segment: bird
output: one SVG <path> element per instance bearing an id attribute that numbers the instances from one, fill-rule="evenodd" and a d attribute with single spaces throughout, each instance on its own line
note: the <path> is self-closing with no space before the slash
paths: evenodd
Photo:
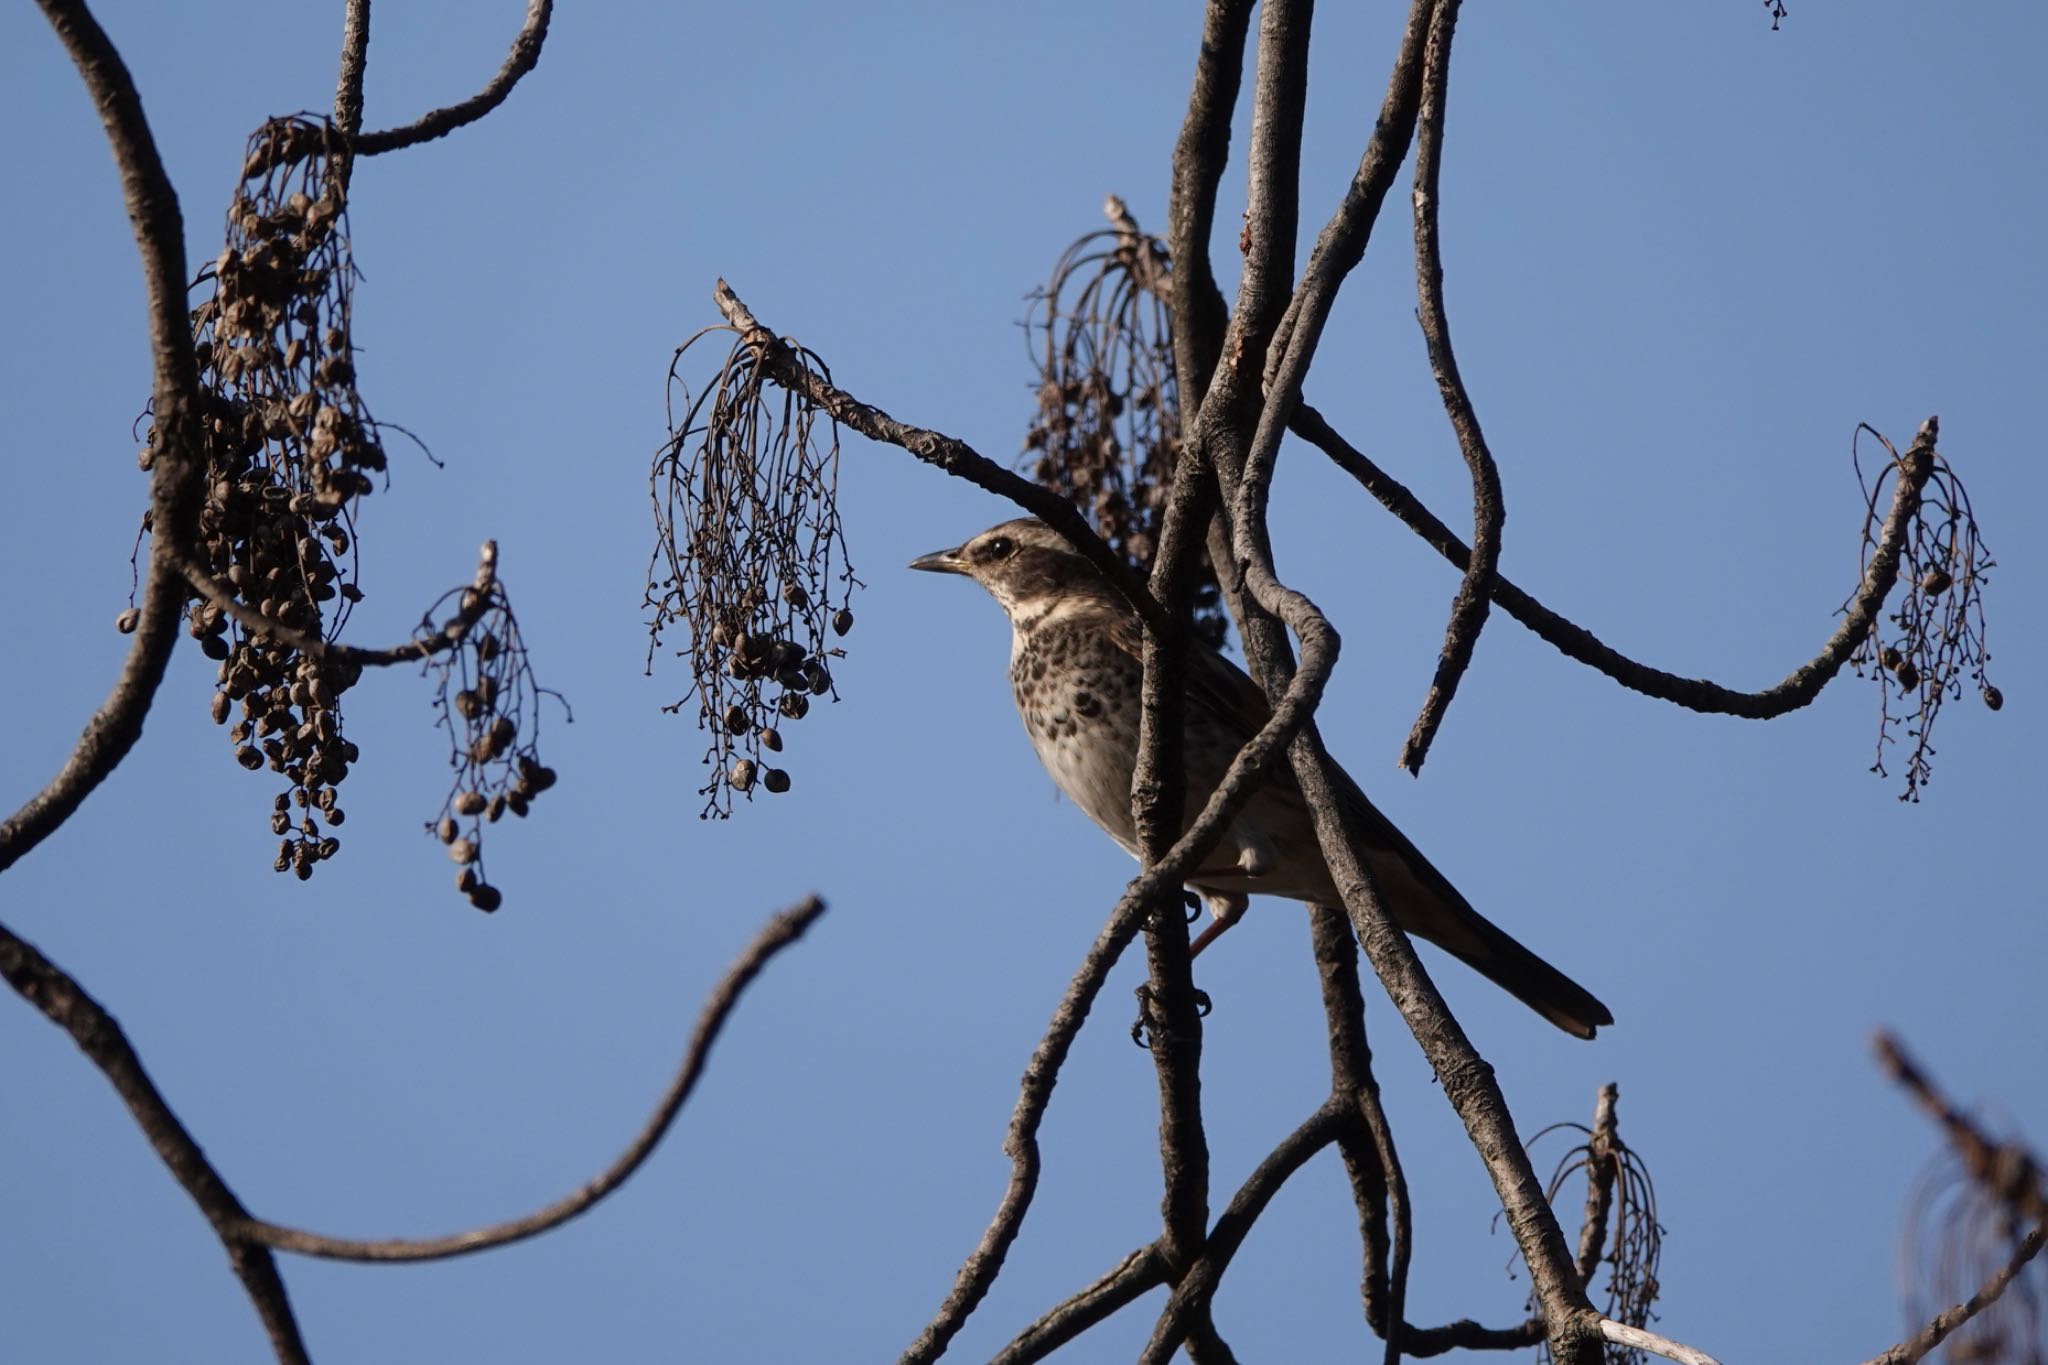
<path id="1" fill-rule="evenodd" d="M 1035 750 L 1057 787 L 1126 851 L 1139 854 L 1130 798 L 1142 707 L 1142 624 L 1135 610 L 1094 564 L 1042 520 L 1024 517 L 996 525 L 954 548 L 922 555 L 909 568 L 967 576 L 987 590 L 1007 614 L 1013 633 L 1009 672 L 1016 705 Z M 1480 914 L 1339 768 L 1332 767 L 1340 795 L 1362 837 L 1362 851 L 1390 915 L 1403 930 L 1450 952 L 1564 1031 L 1588 1040 L 1614 1019 L 1606 1006 L 1577 983 Z M 1206 865 L 1190 872 L 1186 885 L 1206 899 L 1215 918 L 1190 947 L 1197 955 L 1241 917 L 1253 893 L 1336 907 L 1343 904 L 1317 840 L 1306 802 L 1285 763 L 1275 767 L 1217 844 Z M 1228 658 L 1193 639 L 1186 647 L 1183 761 L 1186 773 L 1183 830 L 1218 786 L 1237 751 L 1271 716 L 1263 691 Z"/>

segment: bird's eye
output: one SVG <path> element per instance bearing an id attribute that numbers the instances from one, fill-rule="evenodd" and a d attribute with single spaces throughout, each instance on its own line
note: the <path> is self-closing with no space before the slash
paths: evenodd
<path id="1" fill-rule="evenodd" d="M 999 536 L 984 542 L 981 557 L 991 561 L 1006 557 L 1014 551 L 1015 543 L 1009 537 Z"/>

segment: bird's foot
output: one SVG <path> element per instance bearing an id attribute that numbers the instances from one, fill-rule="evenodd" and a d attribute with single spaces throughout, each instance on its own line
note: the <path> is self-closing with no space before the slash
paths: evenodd
<path id="1" fill-rule="evenodd" d="M 1159 1012 L 1150 983 L 1139 984 L 1135 991 L 1139 1004 L 1139 1013 L 1130 1030 L 1131 1039 L 1135 1045 L 1150 1051 L 1154 1041 L 1162 1031 L 1155 1017 Z M 1206 1018 L 1212 1013 L 1213 1003 L 1208 993 L 1198 988 L 1194 988 L 1193 995 L 1197 1018 Z"/>

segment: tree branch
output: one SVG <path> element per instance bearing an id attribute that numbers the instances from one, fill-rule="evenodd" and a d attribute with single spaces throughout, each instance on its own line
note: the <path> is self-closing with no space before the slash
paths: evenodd
<path id="1" fill-rule="evenodd" d="M 150 524 L 153 539 L 147 581 L 135 638 L 119 677 L 59 772 L 0 826 L 0 872 L 59 828 L 133 748 L 176 641 L 187 590 L 167 561 L 171 551 L 188 543 L 195 523 L 205 459 L 198 419 L 198 379 L 186 310 L 182 217 L 131 77 L 120 56 L 82 0 L 39 0 L 42 9 L 72 58 L 99 111 L 122 180 L 124 197 L 143 266 L 154 374 L 152 407 L 157 449 L 152 472 Z"/>
<path id="2" fill-rule="evenodd" d="M 1775 685 L 1750 693 L 1664 671 L 1628 658 L 1501 576 L 1492 583 L 1493 598 L 1509 615 L 1571 659 L 1591 667 L 1634 691 L 1696 711 L 1755 719 L 1772 719 L 1810 704 L 1843 667 L 1872 626 L 1896 581 L 1903 549 L 1926 484 L 1933 471 L 1938 420 L 1930 416 L 1902 458 L 1892 504 L 1863 577 L 1839 625 L 1814 658 L 1798 666 Z M 1304 402 L 1295 410 L 1290 429 L 1319 448 L 1452 564 L 1462 570 L 1470 565 L 1470 550 L 1413 493 L 1344 439 L 1315 408 Z"/>
<path id="3" fill-rule="evenodd" d="M 339 64 L 333 114 L 334 125 L 346 141 L 354 139 L 360 132 L 364 105 L 364 86 L 368 49 L 371 0 L 346 0 L 342 49 Z"/>
<path id="4" fill-rule="evenodd" d="M 504 102 L 518 82 L 536 66 L 546 38 L 552 10 L 552 0 L 529 0 L 523 24 L 501 68 L 483 89 L 459 103 L 431 111 L 409 125 L 357 136 L 351 148 L 356 155 L 370 156 L 395 151 L 439 138 L 477 121 Z M 355 116 L 360 120 L 360 66 L 355 72 Z M 363 4 L 365 31 L 367 26 L 367 0 L 351 0 Z M 345 62 L 343 80 L 348 81 L 348 69 Z"/>
<path id="5" fill-rule="evenodd" d="M 4 925 L 0 924 L 0 974 L 14 990 L 67 1034 L 107 1078 L 128 1108 L 146 1139 L 219 1237 L 233 1269 L 255 1307 L 281 1365 L 305 1365 L 310 1360 L 274 1259 L 268 1250 L 245 1241 L 240 1234 L 248 1213 L 162 1096 L 115 1019 L 77 981 Z"/>
<path id="6" fill-rule="evenodd" d="M 1451 51 L 1460 0 L 1438 0 L 1430 24 L 1425 54 L 1417 135 L 1414 202 L 1419 318 L 1439 392 L 1471 475 L 1474 507 L 1473 552 L 1454 600 L 1436 672 L 1422 708 L 1398 761 L 1411 775 L 1418 774 L 1458 685 L 1471 660 L 1491 602 L 1505 514 L 1499 475 L 1461 375 L 1452 345 L 1444 299 L 1438 221 L 1439 186 Z"/>
<path id="7" fill-rule="evenodd" d="M 1209 0 L 1190 101 L 1175 151 L 1168 215 L 1168 247 L 1174 267 L 1167 299 L 1173 320 L 1177 388 L 1188 408 L 1198 408 L 1209 387 L 1229 318 L 1209 258 L 1217 191 L 1228 161 L 1232 116 L 1242 81 L 1243 58 L 1253 6 L 1250 0 Z"/>
<path id="8" fill-rule="evenodd" d="M 1634 1350 L 1648 1352 L 1684 1365 L 1721 1365 L 1714 1357 L 1656 1333 L 1603 1317 L 1599 1322 L 1600 1335 L 1605 1340 Z"/>
<path id="9" fill-rule="evenodd" d="M 1156 1242 L 1132 1251 L 1114 1269 L 1037 1319 L 991 1359 L 991 1365 L 1029 1365 L 1044 1358 L 1159 1285 L 1166 1283 L 1166 1264 Z"/>
<path id="10" fill-rule="evenodd" d="M 1868 1361 L 1864 1365 L 1915 1365 L 1940 1346 L 1953 1332 L 2000 1299 L 2007 1288 L 2041 1250 L 2048 1237 L 2048 1229 L 2037 1226 L 2019 1242 L 2011 1256 L 1970 1298 L 1936 1315 L 1925 1328 L 1912 1339 L 1893 1346 Z"/>
<path id="11" fill-rule="evenodd" d="M 899 422 L 885 412 L 854 397 L 798 362 L 787 342 L 759 322 L 722 278 L 714 288 L 714 301 L 727 322 L 753 347 L 760 362 L 779 385 L 810 400 L 837 422 L 874 441 L 898 447 L 945 472 L 1005 498 L 1049 524 L 1084 554 L 1112 583 L 1154 631 L 1170 631 L 1178 628 L 1129 565 L 1103 542 L 1069 501 L 982 455 L 955 438 Z"/>

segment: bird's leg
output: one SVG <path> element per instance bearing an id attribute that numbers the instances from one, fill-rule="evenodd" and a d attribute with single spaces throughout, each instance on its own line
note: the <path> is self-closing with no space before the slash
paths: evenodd
<path id="1" fill-rule="evenodd" d="M 1249 897 L 1242 893 L 1208 893 L 1207 899 L 1214 917 L 1213 922 L 1190 943 L 1189 954 L 1192 961 L 1211 943 L 1241 919 L 1249 903 Z"/>

